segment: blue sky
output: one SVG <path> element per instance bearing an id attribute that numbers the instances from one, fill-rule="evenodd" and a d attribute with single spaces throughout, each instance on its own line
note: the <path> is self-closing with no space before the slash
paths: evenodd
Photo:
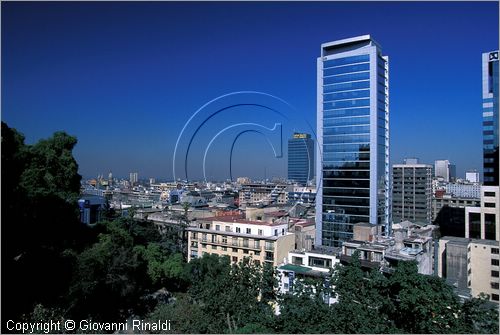
<path id="1" fill-rule="evenodd" d="M 471 168 L 482 169 L 481 111 L 481 53 L 498 49 L 498 2 L 384 2 L 380 3 L 340 2 L 254 2 L 220 3 L 124 2 L 46 3 L 2 2 L 2 120 L 25 134 L 28 144 L 49 136 L 55 131 L 63 130 L 79 138 L 74 153 L 83 176 L 92 177 L 99 173 L 126 176 L 132 171 L 138 171 L 140 178 L 157 177 L 172 178 L 172 160 L 176 141 L 183 127 L 195 111 L 210 100 L 230 92 L 246 90 L 265 92 L 281 98 L 294 107 L 297 122 L 284 128 L 285 140 L 291 130 L 307 131 L 306 122 L 316 125 L 316 63 L 321 43 L 370 33 L 390 59 L 390 112 L 391 162 L 398 163 L 405 157 L 419 157 L 421 161 L 431 163 L 436 159 L 448 159 L 456 163 L 459 176 Z M 233 174 L 260 178 L 286 175 L 286 158 L 276 159 L 263 137 L 247 132 L 237 141 L 233 163 Z M 213 131 L 234 122 L 258 122 L 269 128 L 281 121 L 272 113 L 244 107 L 234 110 L 210 126 Z M 227 136 L 211 151 L 208 176 L 214 178 L 227 178 L 226 169 L 219 168 L 219 161 L 226 158 L 231 137 Z M 200 163 L 207 138 L 198 138 L 190 158 L 192 166 Z"/>

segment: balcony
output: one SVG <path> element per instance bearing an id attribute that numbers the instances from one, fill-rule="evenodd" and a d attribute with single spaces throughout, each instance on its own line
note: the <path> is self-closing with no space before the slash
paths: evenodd
<path id="1" fill-rule="evenodd" d="M 237 240 L 232 240 L 229 244 L 227 240 L 216 239 L 214 240 L 210 240 L 207 238 L 198 239 L 200 243 L 206 243 L 212 245 L 229 246 L 247 249 L 257 251 L 261 251 L 260 244 L 255 245 L 255 243 L 250 243 L 249 241 Z M 265 249 L 273 251 L 274 250 L 274 246 L 272 245 L 271 249 Z"/>

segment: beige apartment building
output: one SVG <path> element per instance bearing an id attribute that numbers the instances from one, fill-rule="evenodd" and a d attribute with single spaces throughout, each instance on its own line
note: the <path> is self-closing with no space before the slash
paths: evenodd
<path id="1" fill-rule="evenodd" d="M 446 236 L 440 239 L 437 257 L 437 262 L 438 268 L 437 275 L 443 278 L 456 289 L 459 296 L 466 298 L 470 296 L 476 297 L 483 293 L 488 295 L 490 301 L 498 303 L 500 294 L 499 285 L 499 273 L 500 269 L 499 264 L 500 259 L 499 254 L 499 243 L 497 241 Z"/>
<path id="2" fill-rule="evenodd" d="M 267 262 L 275 266 L 283 262 L 287 256 L 289 251 L 293 250 L 295 246 L 295 234 L 288 232 L 288 223 L 277 220 L 275 222 L 257 221 L 244 219 L 242 215 L 229 215 L 225 216 L 217 216 L 208 218 L 198 219 L 197 227 L 191 227 L 187 228 L 188 234 L 188 261 L 206 254 L 228 255 L 232 262 L 238 262 L 247 257 L 251 257 L 256 264 L 263 264 Z"/>

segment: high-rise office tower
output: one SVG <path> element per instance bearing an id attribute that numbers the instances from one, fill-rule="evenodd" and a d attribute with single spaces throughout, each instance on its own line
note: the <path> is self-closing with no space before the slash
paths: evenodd
<path id="1" fill-rule="evenodd" d="M 427 224 L 431 223 L 432 217 L 432 165 L 414 163 L 407 160 L 405 164 L 397 164 L 393 165 L 393 176 L 392 205 L 392 219 L 394 223 L 401 222 L 407 220 L 417 223 L 423 223 Z"/>
<path id="2" fill-rule="evenodd" d="M 317 117 L 318 149 L 316 169 L 317 189 L 316 205 L 317 243 L 329 246 L 340 246 L 342 242 L 351 239 L 353 235 L 353 225 L 357 223 L 381 224 L 385 231 L 389 230 L 389 126 L 388 57 L 382 55 L 380 46 L 368 35 L 356 37 L 322 44 L 320 57 L 317 62 Z"/>
<path id="3" fill-rule="evenodd" d="M 294 133 L 292 138 L 288 140 L 288 179 L 303 185 L 306 185 L 309 180 L 313 179 L 314 175 L 314 142 L 311 138 L 310 134 L 302 133 Z"/>
<path id="4" fill-rule="evenodd" d="M 435 177 L 440 177 L 444 179 L 444 181 L 449 182 L 454 181 L 456 178 L 456 167 L 447 160 L 436 160 L 434 164 L 434 173 Z"/>
<path id="5" fill-rule="evenodd" d="M 483 53 L 482 58 L 482 74 L 483 108 L 483 161 L 484 185 L 493 186 L 499 186 L 499 96 L 499 70 L 498 51 Z"/>
<path id="6" fill-rule="evenodd" d="M 137 185 L 138 179 L 138 173 L 136 172 L 132 172 L 131 171 L 129 180 L 131 185 L 134 186 L 136 183 Z"/>

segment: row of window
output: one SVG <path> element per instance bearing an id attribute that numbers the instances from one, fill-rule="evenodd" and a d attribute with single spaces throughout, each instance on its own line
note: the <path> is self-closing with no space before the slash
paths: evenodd
<path id="1" fill-rule="evenodd" d="M 368 170 L 370 169 L 370 165 L 369 161 L 346 162 L 342 161 L 332 161 L 328 162 L 324 161 L 323 168 L 325 170 L 338 170 L 336 169 L 345 170 Z"/>
<path id="2" fill-rule="evenodd" d="M 331 68 L 327 68 L 323 70 L 323 75 L 324 77 L 349 73 L 364 71 L 368 71 L 370 68 L 370 64 L 368 63 L 359 63 L 357 64 L 349 65 Z"/>
<path id="3" fill-rule="evenodd" d="M 348 82 L 335 84 L 325 85 L 323 87 L 323 93 L 338 92 L 351 90 L 360 89 L 368 89 L 370 88 L 370 84 L 369 80 L 364 80 L 362 81 Z"/>
<path id="4" fill-rule="evenodd" d="M 323 95 L 323 101 L 325 102 L 335 100 L 355 99 L 358 98 L 366 98 L 370 97 L 370 91 L 369 89 L 365 89 L 363 90 L 347 91 L 335 93 L 328 93 Z"/>
<path id="5" fill-rule="evenodd" d="M 327 136 L 328 135 L 348 135 L 346 134 L 353 135 L 366 135 L 370 133 L 370 126 L 368 125 L 360 125 L 358 126 L 345 126 L 341 127 L 325 128 L 323 130 L 323 134 Z"/>
<path id="6" fill-rule="evenodd" d="M 370 100 L 368 97 L 368 99 L 346 100 L 337 101 L 333 102 L 324 102 L 323 105 L 323 109 L 326 110 L 340 108 L 362 107 L 365 107 L 370 106 Z"/>
<path id="7" fill-rule="evenodd" d="M 329 119 L 325 118 L 323 123 L 324 127 L 342 126 L 357 125 L 369 125 L 370 121 L 370 120 L 369 116 L 362 116 L 360 117 L 349 117 L 337 118 Z"/>
<path id="8" fill-rule="evenodd" d="M 323 69 L 327 68 L 340 66 L 345 65 L 358 63 L 365 62 L 369 62 L 370 58 L 369 54 L 365 54 L 363 55 L 351 56 L 323 61 Z"/>
<path id="9" fill-rule="evenodd" d="M 323 85 L 337 84 L 340 83 L 356 81 L 361 80 L 368 80 L 370 77 L 370 72 L 366 71 L 367 72 L 360 72 L 345 74 L 323 78 Z"/>

